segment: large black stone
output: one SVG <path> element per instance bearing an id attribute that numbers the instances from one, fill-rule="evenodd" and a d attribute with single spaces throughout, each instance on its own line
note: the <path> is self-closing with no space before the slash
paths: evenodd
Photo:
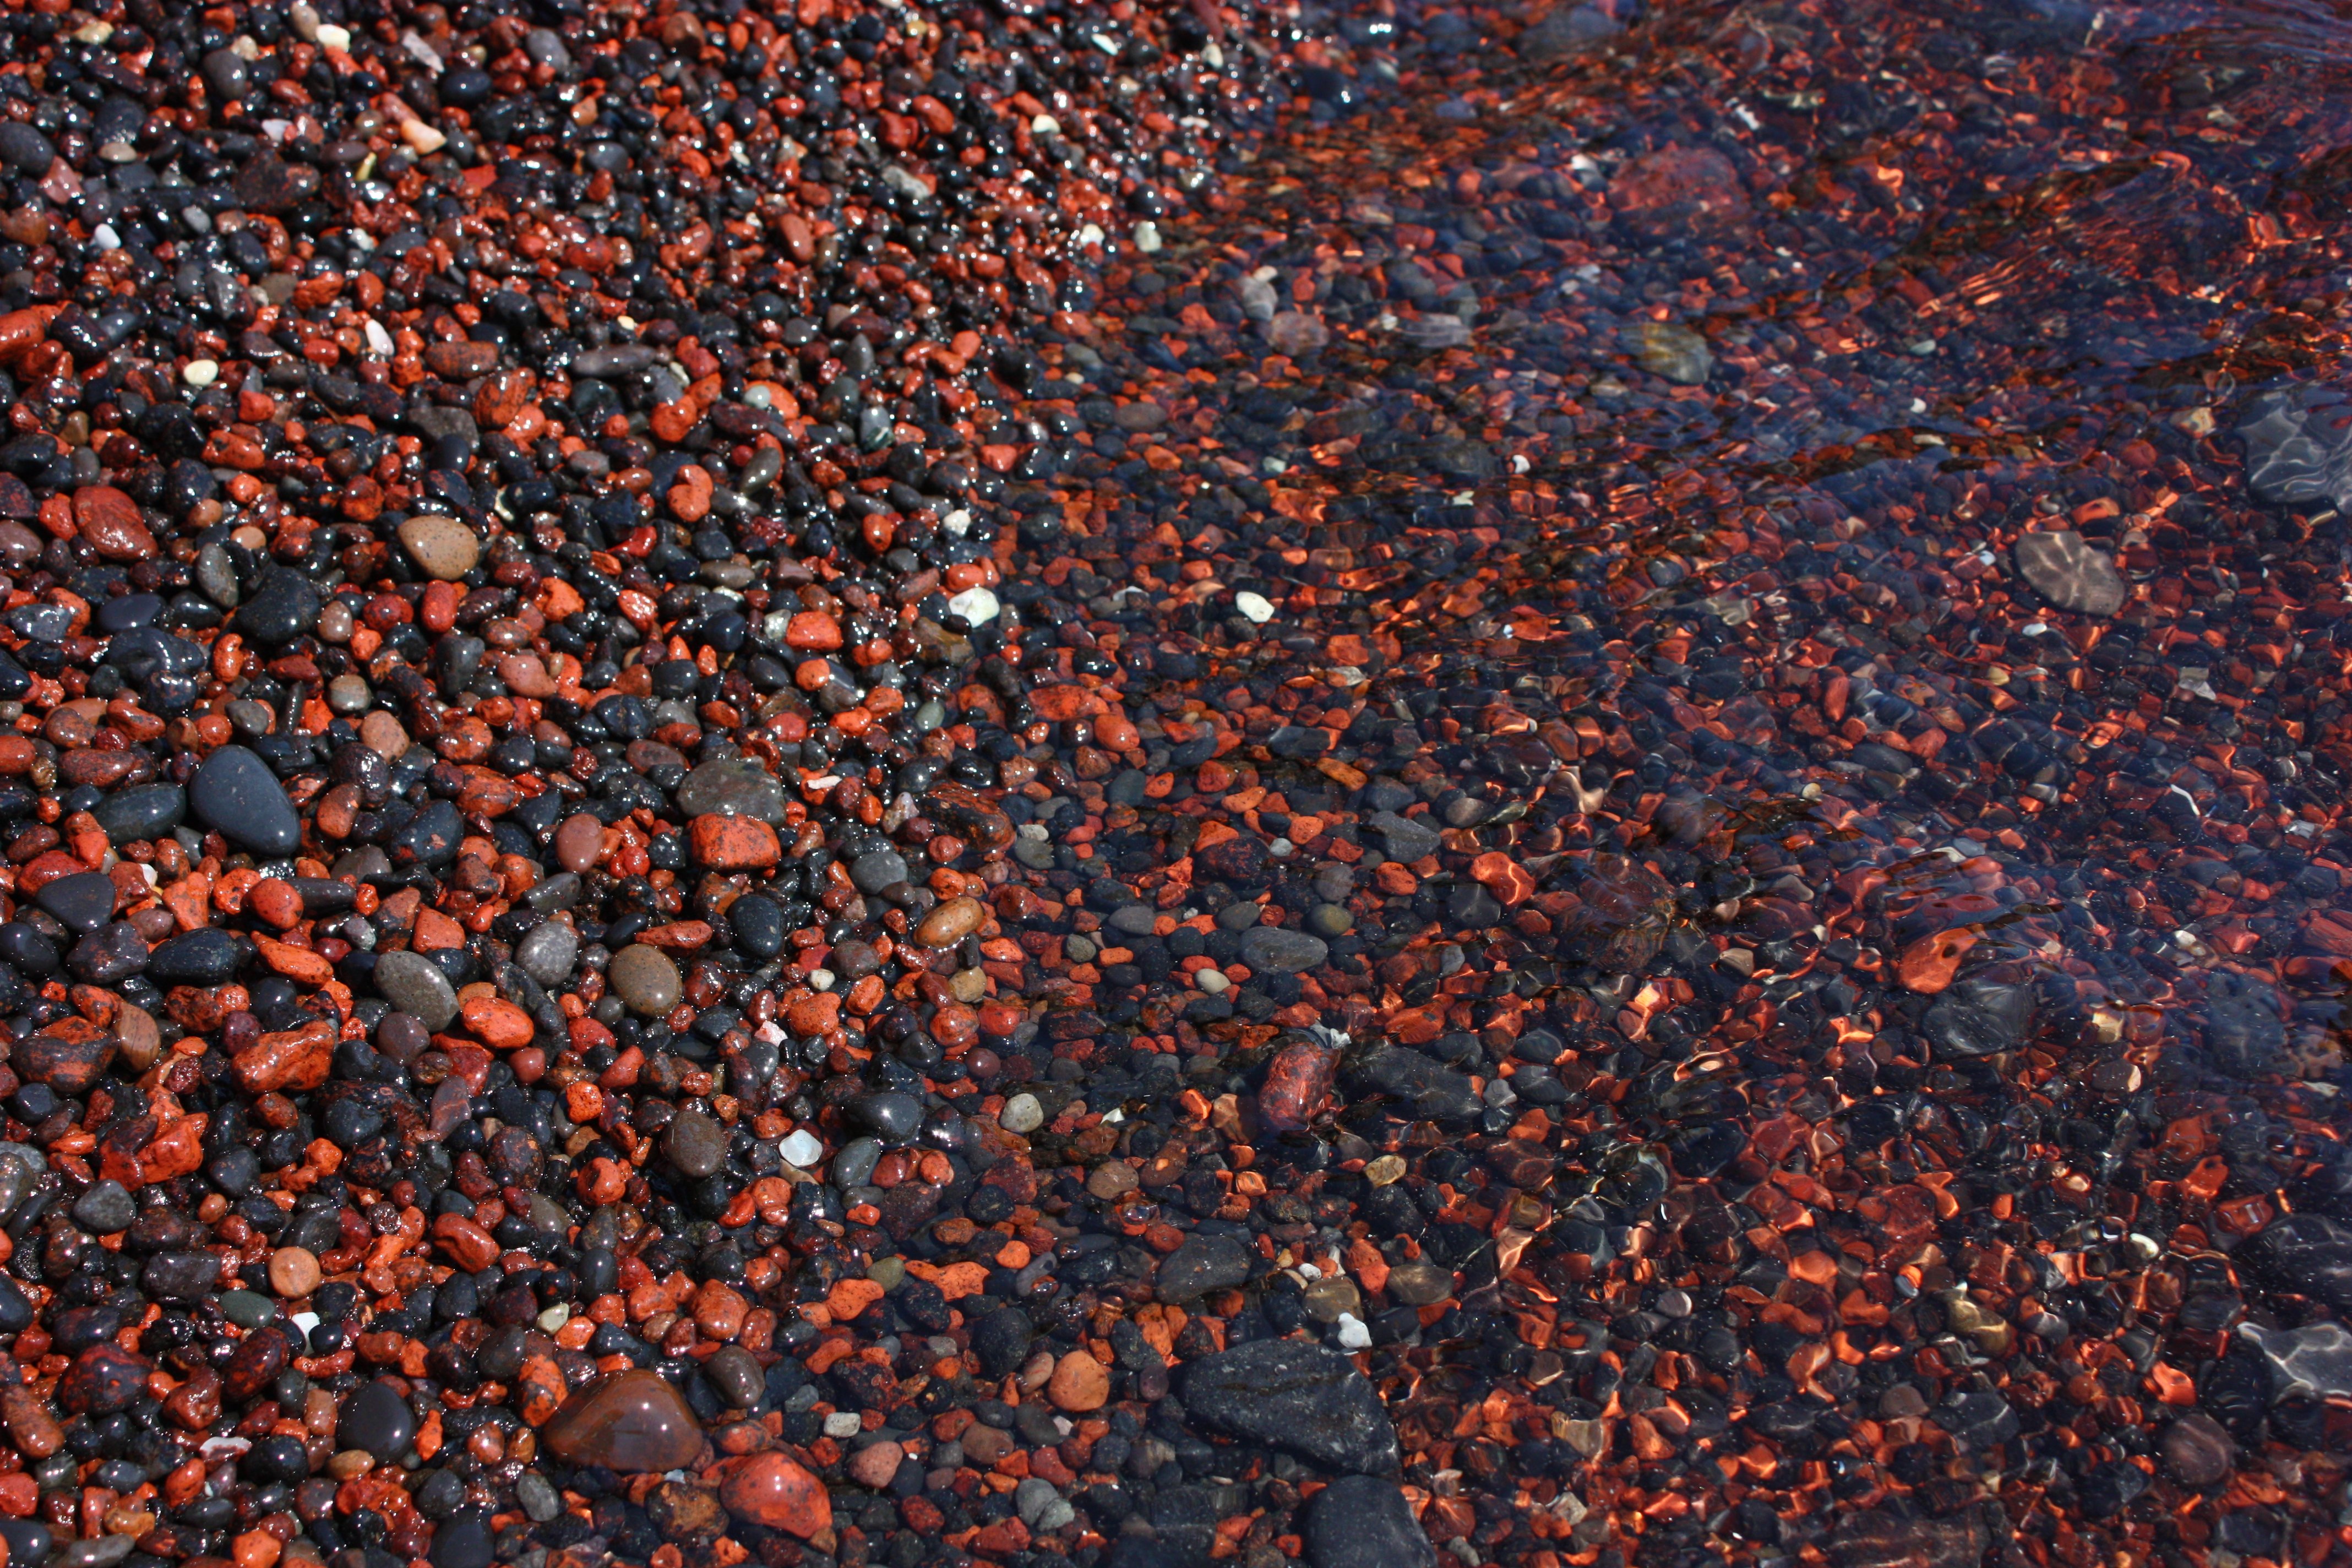
<path id="1" fill-rule="evenodd" d="M 255 752 L 238 745 L 218 747 L 205 758 L 189 783 L 189 802 L 197 818 L 236 846 L 262 855 L 285 855 L 299 847 L 300 819 L 269 766 Z"/>
<path id="2" fill-rule="evenodd" d="M 1192 1363 L 1185 1377 L 1183 1401 L 1193 1417 L 1215 1430 L 1242 1440 L 1276 1446 L 1328 1468 L 1370 1474 L 1392 1473 L 1400 1461 L 1396 1434 L 1373 1386 L 1349 1359 L 1319 1345 L 1294 1341 L 1260 1340 L 1229 1349 Z"/>
<path id="3" fill-rule="evenodd" d="M 1307 1561 L 1316 1568 L 1434 1568 L 1437 1554 L 1413 1516 L 1401 1488 L 1391 1480 L 1366 1476 L 1348 1476 L 1318 1491 L 1307 1509 L 1304 1528 Z"/>

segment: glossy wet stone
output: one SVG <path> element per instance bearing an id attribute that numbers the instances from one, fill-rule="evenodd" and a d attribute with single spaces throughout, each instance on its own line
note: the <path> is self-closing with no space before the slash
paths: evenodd
<path id="1" fill-rule="evenodd" d="M 2129 591 L 2109 555 L 2088 544 L 2080 534 L 2070 531 L 2024 533 L 2018 541 L 2014 550 L 2018 571 L 2042 596 L 2058 608 L 2109 616 L 2121 607 Z"/>
<path id="2" fill-rule="evenodd" d="M 224 746 L 212 752 L 198 768 L 188 784 L 188 806 L 196 818 L 236 846 L 267 855 L 287 854 L 299 846 L 301 836 L 300 820 L 274 774 L 258 755 L 242 746 Z"/>
<path id="3" fill-rule="evenodd" d="M 409 1405 L 390 1384 L 378 1381 L 365 1384 L 343 1405 L 335 1437 L 339 1447 L 362 1449 L 382 1461 L 394 1461 L 406 1452 L 416 1435 L 416 1422 Z"/>
<path id="4" fill-rule="evenodd" d="M 763 1452 L 730 1461 L 720 1486 L 720 1499 L 729 1513 L 766 1528 L 781 1530 L 805 1540 L 832 1526 L 832 1503 L 823 1485 L 796 1462 L 781 1454 Z"/>
<path id="5" fill-rule="evenodd" d="M 677 964 L 659 949 L 635 943 L 614 955 L 606 973 L 613 991 L 631 1010 L 643 1016 L 658 1016 L 677 1005 L 680 994 L 680 979 Z"/>
<path id="6" fill-rule="evenodd" d="M 596 1464 L 625 1474 L 673 1469 L 689 1463 L 704 1446 L 701 1428 L 680 1394 L 655 1372 L 633 1370 L 614 1374 L 571 1396 L 546 1426 L 542 1435 L 549 1450 L 568 1465 Z"/>

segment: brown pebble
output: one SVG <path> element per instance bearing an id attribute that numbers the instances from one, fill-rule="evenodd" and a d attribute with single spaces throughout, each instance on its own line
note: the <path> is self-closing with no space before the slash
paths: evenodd
<path id="1" fill-rule="evenodd" d="M 1065 1353 L 1055 1366 L 1045 1392 L 1055 1407 L 1067 1413 L 1084 1413 L 1100 1409 L 1109 1399 L 1108 1370 L 1087 1351 L 1078 1350 Z"/>
<path id="2" fill-rule="evenodd" d="M 320 1283 L 321 1271 L 318 1258 L 308 1248 L 297 1246 L 279 1248 L 271 1257 L 268 1267 L 268 1277 L 273 1291 L 282 1299 L 293 1300 L 307 1297 Z"/>

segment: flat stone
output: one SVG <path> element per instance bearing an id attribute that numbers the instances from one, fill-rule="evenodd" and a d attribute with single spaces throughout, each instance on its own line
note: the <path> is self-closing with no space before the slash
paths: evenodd
<path id="1" fill-rule="evenodd" d="M 1184 1380 L 1183 1401 L 1193 1418 L 1243 1442 L 1272 1445 L 1328 1468 L 1387 1475 L 1399 1466 L 1396 1433 L 1374 1387 L 1349 1359 L 1322 1346 L 1287 1340 L 1259 1340 L 1190 1363 Z"/>
<path id="2" fill-rule="evenodd" d="M 182 786 L 173 784 L 150 784 L 114 792 L 91 808 L 93 818 L 113 845 L 152 839 L 167 834 L 184 820 L 189 799 Z"/>
<path id="3" fill-rule="evenodd" d="M 2306 1211 L 2289 1214 L 2273 1221 L 2239 1252 L 2240 1259 L 2269 1288 L 2315 1298 L 2346 1312 L 2352 1312 L 2352 1226 L 2321 1213 Z"/>
<path id="4" fill-rule="evenodd" d="M 1416 1520 L 1401 1487 L 1395 1481 L 1370 1476 L 1345 1476 L 1318 1491 L 1306 1510 L 1303 1531 L 1307 1561 L 1314 1568 L 1435 1568 L 1437 1554 Z"/>
<path id="5" fill-rule="evenodd" d="M 1298 973 L 1323 963 L 1328 955 L 1328 945 L 1323 939 L 1293 928 L 1259 925 L 1244 932 L 1240 942 L 1242 963 L 1257 973 Z"/>
<path id="6" fill-rule="evenodd" d="M 242 746 L 226 745 L 214 750 L 195 771 L 188 788 L 189 804 L 198 820 L 217 831 L 233 845 L 263 856 L 289 855 L 300 846 L 301 821 L 274 773 L 259 756 Z"/>
<path id="7" fill-rule="evenodd" d="M 1404 1111 L 1414 1119 L 1456 1123 L 1475 1120 L 1486 1109 L 1469 1078 L 1414 1050 L 1395 1047 L 1378 1047 L 1353 1060 L 1347 1070 L 1351 1082 L 1361 1090 L 1384 1094 L 1399 1101 Z"/>
<path id="8" fill-rule="evenodd" d="M 642 1368 L 627 1370 L 594 1384 L 568 1399 L 541 1432 L 546 1447 L 562 1462 L 572 1466 L 598 1465 L 623 1473 L 656 1472 L 680 1468 L 693 1461 L 705 1446 L 700 1426 L 679 1392 L 656 1372 Z"/>
<path id="9" fill-rule="evenodd" d="M 2126 600 L 2130 591 L 2109 555 L 2089 544 L 2079 532 L 2067 531 L 2053 532 L 2030 532 L 2020 537 L 2012 549 L 2017 568 L 2037 593 L 2057 607 L 2101 616 L 2112 616 Z"/>
<path id="10" fill-rule="evenodd" d="M 1381 837 L 1383 850 L 1390 859 L 1406 862 L 1416 861 L 1437 851 L 1441 842 L 1439 829 L 1426 818 L 1417 819 L 1404 817 L 1392 811 L 1381 811 L 1366 818 L 1366 825 Z"/>
<path id="11" fill-rule="evenodd" d="M 731 1408 L 748 1411 L 757 1408 L 763 1395 L 766 1374 L 752 1353 L 739 1345 L 723 1345 L 702 1363 L 703 1375 Z"/>
<path id="12" fill-rule="evenodd" d="M 705 763 L 693 769 L 679 785 L 676 798 L 680 813 L 689 818 L 706 816 L 751 817 L 774 827 L 781 827 L 786 821 L 786 801 L 782 784 L 759 763 L 749 758 L 730 758 Z"/>
<path id="13" fill-rule="evenodd" d="M 1154 1293 L 1160 1300 L 1171 1303 L 1190 1302 L 1211 1291 L 1240 1286 L 1250 1279 L 1252 1254 L 1238 1238 L 1227 1236 L 1190 1237 L 1160 1262 L 1154 1283 Z"/>
<path id="14" fill-rule="evenodd" d="M 1937 1518 L 1917 1517 L 1886 1509 L 1853 1513 L 1841 1521 L 1832 1537 L 1828 1553 L 1837 1568 L 1977 1568 L 1989 1544 L 1984 1525 L 1973 1513 L 1963 1512 Z"/>
<path id="15" fill-rule="evenodd" d="M 398 1010 L 415 1016 L 433 1033 L 444 1032 L 457 1015 L 460 1003 L 446 973 L 433 961 L 414 952 L 395 951 L 380 953 L 373 973 L 373 987 Z"/>
<path id="16" fill-rule="evenodd" d="M 624 949 L 609 962 L 606 978 L 611 989 L 632 1010 L 644 1016 L 663 1016 L 677 1007 L 681 993 L 681 981 L 676 963 L 657 948 L 637 943 Z"/>
<path id="17" fill-rule="evenodd" d="M 16 1045 L 10 1062 L 21 1079 L 46 1084 L 61 1094 L 78 1096 L 85 1093 L 99 1081 L 119 1049 L 119 1037 L 79 1017 L 68 1016 Z"/>
<path id="18" fill-rule="evenodd" d="M 396 531 L 400 544 L 421 573 L 436 580 L 455 581 L 465 576 L 479 561 L 480 544 L 470 528 L 452 517 L 431 513 L 414 516 L 400 524 Z"/>
<path id="19" fill-rule="evenodd" d="M 1065 1353 L 1057 1363 L 1047 1385 L 1047 1396 L 1057 1410 L 1075 1415 L 1099 1410 L 1108 1400 L 1110 1387 L 1108 1371 L 1090 1352 L 1081 1349 Z"/>
<path id="20" fill-rule="evenodd" d="M 337 1430 L 337 1444 L 341 1448 L 364 1450 L 381 1462 L 393 1462 L 406 1454 L 417 1433 L 417 1423 L 408 1402 L 389 1384 L 380 1380 L 368 1383 L 353 1394 L 341 1411 Z"/>
<path id="21" fill-rule="evenodd" d="M 235 977 L 251 950 L 248 944 L 231 932 L 215 927 L 173 936 L 152 951 L 145 973 L 150 980 L 161 986 L 178 984 L 205 986 L 223 984 Z"/>
<path id="22" fill-rule="evenodd" d="M 1408 1306 L 1432 1305 L 1447 1300 L 1454 1294 L 1454 1281 L 1452 1271 L 1423 1258 L 1409 1260 L 1392 1265 L 1384 1289 L 1391 1300 Z"/>

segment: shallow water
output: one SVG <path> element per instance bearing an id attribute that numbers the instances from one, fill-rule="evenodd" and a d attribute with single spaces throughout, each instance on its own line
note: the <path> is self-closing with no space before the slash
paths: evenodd
<path id="1" fill-rule="evenodd" d="M 2333 1542 L 2333 1469 L 2297 1470 L 2255 1529 L 2229 1500 L 2134 1503 L 2174 1453 L 2152 1436 L 2191 1405 L 2273 1457 L 2340 1436 L 2352 1368 L 2332 1318 L 2352 1303 L 2341 998 L 2352 952 L 2352 847 L 2342 835 L 2347 476 L 2345 215 L 2352 186 L 2352 12 L 2323 5 L 1681 5 L 1532 28 L 1520 14 L 1384 5 L 1302 19 L 1333 43 L 1276 131 L 1229 164 L 1213 211 L 1160 224 L 1166 248 L 1108 266 L 1101 332 L 1064 353 L 1062 472 L 1029 499 L 1032 541 L 1066 519 L 1108 589 L 1130 567 L 1161 633 L 1266 678 L 1241 694 L 1399 763 L 1417 752 L 1475 803 L 1447 848 L 1517 863 L 1533 883 L 1471 872 L 1537 920 L 1456 942 L 1426 889 L 1354 991 L 1328 984 L 1334 1020 L 1412 1043 L 1543 1017 L 1583 1055 L 1532 1275 L 1565 1299 L 1607 1261 L 1564 1221 L 1649 1215 L 1685 1247 L 1611 1289 L 1687 1349 L 1698 1329 L 1654 1312 L 1662 1287 L 1707 1285 L 1744 1334 L 1763 1321 L 1690 1230 L 1728 1196 L 1757 1218 L 1943 1303 L 1937 1366 L 2028 1426 L 1927 1436 L 1938 1475 L 2023 1523 L 2011 1542 L 1937 1534 L 1959 1506 L 1863 1445 L 1833 1489 L 1784 1463 L 1748 1495 L 1811 1519 L 1841 1562 L 2042 1560 L 2083 1549 L 2266 1554 L 2286 1520 Z M 1616 963 L 1560 941 L 1557 898 L 1588 854 L 1624 848 L 1676 889 L 1662 960 Z M 1616 1529 L 1653 1504 L 1643 1556 L 1776 1549 L 1698 1506 L 1723 1478 L 1670 1443 L 1626 1487 Z M 1461 1345 L 1415 1349 L 1387 1387 L 1412 1447 L 1445 1439 Z M 1276 752 L 1257 771 L 1294 813 L 1321 810 L 1351 779 Z M 1856 1330 L 1864 1410 L 1915 1348 Z M 1137 658 L 1129 684 L 1180 718 L 1207 698 Z M 1242 557 L 1181 610 L 1181 559 Z M 1935 1245 L 1887 1216 L 1922 1191 L 1938 1194 Z M 1214 588 L 1257 592 L 1274 609 L 1263 626 L 1222 606 Z M 2129 1374 L 2045 1400 L 2074 1371 L 2109 1363 Z M 1857 1415 L 1852 1375 L 1805 1393 Z M 1101 394 L 1157 403 L 1149 435 Z"/>

